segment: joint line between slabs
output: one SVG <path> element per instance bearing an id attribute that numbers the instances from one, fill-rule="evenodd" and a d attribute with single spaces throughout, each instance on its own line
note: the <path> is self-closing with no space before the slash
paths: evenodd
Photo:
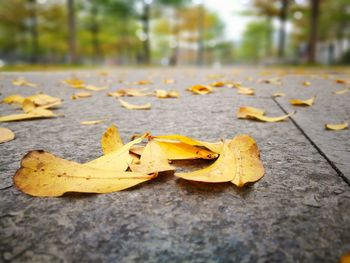
<path id="1" fill-rule="evenodd" d="M 328 157 L 316 144 L 307 134 L 301 127 L 294 119 L 291 115 L 289 118 L 297 129 L 298 129 L 309 142 L 317 151 L 329 164 L 337 173 L 343 180 L 346 184 L 350 186 L 350 182 L 348 178 L 345 177 L 345 176 L 338 168 Z M 272 99 L 282 111 L 286 114 L 289 114 L 275 98 L 272 98 Z"/>

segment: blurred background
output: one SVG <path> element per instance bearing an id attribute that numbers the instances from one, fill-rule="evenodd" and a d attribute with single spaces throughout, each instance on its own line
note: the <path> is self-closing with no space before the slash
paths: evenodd
<path id="1" fill-rule="evenodd" d="M 280 65 L 284 64 L 291 65 L 306 64 L 339 65 L 350 64 L 350 0 L 0 0 L 0 67 L 20 65 L 103 65 L 107 66 L 122 65 L 130 66 L 139 65 L 183 66 L 220 66 L 240 64 Z"/>

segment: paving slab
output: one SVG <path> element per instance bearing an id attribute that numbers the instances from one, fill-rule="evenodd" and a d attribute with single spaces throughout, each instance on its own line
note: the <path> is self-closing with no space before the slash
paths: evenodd
<path id="1" fill-rule="evenodd" d="M 0 261 L 10 262 L 170 262 L 337 262 L 340 256 L 350 249 L 350 188 L 319 152 L 290 120 L 279 123 L 265 123 L 236 119 L 235 113 L 239 106 L 252 106 L 265 108 L 271 115 L 282 115 L 282 110 L 270 97 L 237 95 L 234 89 L 222 88 L 209 95 L 197 96 L 185 91 L 188 86 L 203 81 L 211 71 L 198 71 L 130 70 L 112 71 L 103 82 L 96 72 L 76 72 L 75 74 L 92 84 L 109 83 L 114 84 L 112 90 L 126 85 L 116 82 L 119 78 L 130 82 L 151 77 L 155 83 L 150 88 L 180 89 L 181 98 L 160 100 L 153 97 L 126 98 L 129 102 L 138 103 L 151 102 L 153 107 L 147 111 L 132 111 L 121 108 L 116 99 L 106 96 L 104 91 L 97 92 L 90 98 L 72 101 L 69 96 L 76 90 L 59 84 L 60 80 L 69 77 L 72 73 L 31 73 L 21 74 L 31 81 L 43 83 L 41 88 L 13 87 L 11 81 L 18 73 L 0 75 L 2 84 L 1 97 L 14 93 L 29 95 L 38 90 L 66 99 L 58 112 L 64 113 L 65 117 L 51 119 L 1 124 L 15 131 L 17 138 L 13 141 L 0 145 L 1 160 L 0 221 Z M 23 155 L 30 150 L 43 149 L 70 160 L 82 163 L 102 155 L 99 143 L 101 134 L 112 123 L 117 125 L 124 141 L 128 141 L 131 134 L 150 131 L 154 134 L 179 133 L 203 140 L 215 141 L 221 138 L 230 138 L 238 134 L 248 134 L 255 138 L 259 146 L 266 172 L 262 180 L 250 187 L 239 189 L 231 184 L 208 184 L 185 181 L 168 174 L 128 190 L 109 194 L 91 195 L 72 194 L 59 198 L 34 198 L 22 193 L 12 185 L 12 177 Z M 105 118 L 103 125 L 83 126 L 79 121 Z M 13 113 L 15 109 L 7 105 L 0 104 L 1 115 Z M 161 83 L 163 78 L 175 78 L 178 82 L 172 86 Z"/>

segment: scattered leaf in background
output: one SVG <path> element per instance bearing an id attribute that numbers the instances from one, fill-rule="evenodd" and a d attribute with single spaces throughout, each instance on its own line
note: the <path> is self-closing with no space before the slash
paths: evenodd
<path id="1" fill-rule="evenodd" d="M 314 95 L 312 98 L 305 100 L 293 99 L 289 100 L 290 104 L 294 105 L 295 106 L 312 106 L 314 102 L 316 97 Z"/>
<path id="2" fill-rule="evenodd" d="M 0 143 L 2 143 L 10 141 L 14 139 L 15 138 L 15 134 L 10 129 L 2 127 L 0 127 Z"/>
<path id="3" fill-rule="evenodd" d="M 13 80 L 12 83 L 13 85 L 18 86 L 36 87 L 39 85 L 36 84 L 28 81 L 24 78 L 18 78 L 17 80 Z"/>
<path id="4" fill-rule="evenodd" d="M 73 88 L 80 89 L 84 88 L 85 86 L 85 82 L 82 80 L 77 78 L 74 78 L 70 79 L 64 80 L 61 82 Z"/>
<path id="5" fill-rule="evenodd" d="M 177 98 L 179 97 L 179 93 L 177 91 L 173 90 L 168 92 L 168 91 L 160 89 L 156 89 L 158 90 L 155 90 L 155 96 L 159 98 Z"/>
<path id="6" fill-rule="evenodd" d="M 59 116 L 55 114 L 51 111 L 46 109 L 40 108 L 34 108 L 34 109 L 27 113 L 17 114 L 9 115 L 0 117 L 0 122 L 6 122 L 17 121 L 33 119 L 46 118 L 56 117 Z"/>
<path id="7" fill-rule="evenodd" d="M 62 100 L 62 99 L 50 96 L 51 95 L 43 94 L 34 94 L 36 95 L 29 96 L 24 99 L 26 99 L 32 101 L 35 105 L 36 106 L 42 106 L 53 105 L 57 105 L 61 104 Z"/>
<path id="8" fill-rule="evenodd" d="M 88 85 L 84 86 L 85 89 L 93 91 L 99 91 L 108 89 L 108 87 L 106 86 L 99 87 L 92 85 Z"/>
<path id="9" fill-rule="evenodd" d="M 104 120 L 94 120 L 90 121 L 85 121 L 79 122 L 83 125 L 94 125 L 99 124 L 104 122 Z"/>
<path id="10" fill-rule="evenodd" d="M 203 85 L 196 85 L 192 86 L 193 87 L 186 89 L 189 91 L 194 92 L 192 93 L 202 95 L 210 93 L 214 90 L 209 86 Z"/>
<path id="11" fill-rule="evenodd" d="M 49 197 L 60 196 L 68 192 L 97 193 L 107 193 L 122 190 L 151 179 L 156 175 L 147 175 L 139 173 L 119 171 L 95 168 L 63 159 L 43 151 L 32 151 L 23 157 L 21 163 L 21 167 L 16 173 L 14 177 L 14 184 L 23 192 L 33 196 Z"/>
<path id="12" fill-rule="evenodd" d="M 153 84 L 153 82 L 149 80 L 140 80 L 138 81 L 134 84 L 141 85 L 148 85 Z"/>
<path id="13" fill-rule="evenodd" d="M 112 126 L 108 127 L 102 136 L 101 141 L 101 147 L 104 154 L 106 154 L 110 153 L 119 149 L 124 145 L 118 130 L 116 126 L 114 125 L 110 125 Z"/>
<path id="14" fill-rule="evenodd" d="M 244 119 L 255 120 L 266 122 L 277 122 L 282 121 L 286 119 L 290 116 L 294 114 L 294 113 L 277 117 L 269 117 L 264 115 L 265 113 L 265 111 L 264 110 L 252 107 L 240 107 L 237 113 L 237 117 L 240 119 Z"/>
<path id="15" fill-rule="evenodd" d="M 13 95 L 8 96 L 3 99 L 2 102 L 8 104 L 17 104 L 21 105 L 23 102 L 25 98 L 22 96 L 17 94 L 13 94 Z"/>
<path id="16" fill-rule="evenodd" d="M 165 84 L 174 84 L 175 82 L 175 80 L 173 79 L 164 79 L 163 82 Z"/>
<path id="17" fill-rule="evenodd" d="M 238 86 L 236 86 L 237 90 L 238 93 L 244 95 L 253 95 L 255 94 L 255 90 L 251 88 L 244 87 Z"/>
<path id="18" fill-rule="evenodd" d="M 338 79 L 337 78 L 336 83 L 341 84 L 346 84 L 350 83 L 350 81 L 342 79 Z"/>
<path id="19" fill-rule="evenodd" d="M 350 88 L 347 88 L 342 90 L 336 91 L 334 91 L 333 94 L 339 95 L 344 94 L 350 91 Z"/>
<path id="20" fill-rule="evenodd" d="M 174 175 L 187 180 L 216 183 L 225 182 L 231 182 L 237 186 L 241 187 L 248 183 L 257 181 L 263 177 L 264 173 L 264 169 L 259 157 L 259 151 L 255 141 L 249 135 L 240 135 L 229 141 L 225 141 L 223 147 L 222 151 L 218 159 L 211 165 L 203 169 L 187 173 L 177 173 Z"/>
<path id="21" fill-rule="evenodd" d="M 82 98 L 87 98 L 92 96 L 92 94 L 88 92 L 86 92 L 82 91 L 84 92 L 79 92 L 72 95 L 72 99 L 74 100 Z"/>
<path id="22" fill-rule="evenodd" d="M 307 81 L 303 81 L 305 82 L 301 83 L 305 86 L 311 86 L 311 82 Z"/>
<path id="23" fill-rule="evenodd" d="M 219 82 L 214 82 L 209 86 L 218 87 L 224 87 L 225 86 L 225 82 L 221 81 L 217 81 Z"/>
<path id="24" fill-rule="evenodd" d="M 340 130 L 347 129 L 349 126 L 347 122 L 343 122 L 345 123 L 337 124 L 325 124 L 325 128 L 329 130 Z"/>
<path id="25" fill-rule="evenodd" d="M 287 95 L 284 93 L 278 92 L 276 93 L 275 93 L 271 96 L 276 97 L 282 97 Z"/>
<path id="26" fill-rule="evenodd" d="M 118 99 L 120 103 L 124 108 L 132 110 L 147 110 L 151 109 L 151 104 L 149 103 L 142 105 L 135 105 L 127 102 L 119 98 L 120 99 Z"/>
<path id="27" fill-rule="evenodd" d="M 162 172 L 169 171 L 173 171 L 176 169 L 170 165 L 168 159 L 167 159 L 165 154 L 160 146 L 155 142 L 151 140 L 151 141 L 148 142 L 143 151 L 140 158 L 140 164 L 138 164 L 130 165 L 130 167 L 133 172 L 137 172 L 145 174 L 157 173 Z"/>

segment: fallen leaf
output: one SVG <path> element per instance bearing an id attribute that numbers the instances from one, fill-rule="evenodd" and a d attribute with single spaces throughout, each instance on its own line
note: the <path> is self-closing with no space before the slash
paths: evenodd
<path id="1" fill-rule="evenodd" d="M 236 91 L 240 94 L 247 95 L 253 95 L 255 94 L 255 90 L 251 88 L 242 87 L 240 86 L 236 86 L 236 87 L 238 91 Z"/>
<path id="2" fill-rule="evenodd" d="M 282 97 L 287 95 L 284 93 L 276 92 L 278 93 L 275 93 L 271 96 L 276 97 Z"/>
<path id="3" fill-rule="evenodd" d="M 175 82 L 175 80 L 173 79 L 166 79 L 162 81 L 165 83 L 163 84 L 174 84 Z"/>
<path id="4" fill-rule="evenodd" d="M 213 82 L 211 85 L 211 86 L 216 87 L 224 87 L 225 86 L 225 82 L 221 81 L 216 81 L 218 82 Z"/>
<path id="5" fill-rule="evenodd" d="M 337 124 L 325 124 L 325 128 L 329 130 L 340 130 L 347 129 L 349 126 L 347 122 L 343 122 L 345 123 Z"/>
<path id="6" fill-rule="evenodd" d="M 15 94 L 4 98 L 2 101 L 3 103 L 12 104 L 20 104 L 20 106 L 23 102 L 25 98 L 19 95 Z"/>
<path id="7" fill-rule="evenodd" d="M 103 120 L 93 120 L 91 121 L 82 121 L 81 124 L 84 125 L 94 125 L 99 124 L 105 121 Z"/>
<path id="8" fill-rule="evenodd" d="M 146 110 L 151 109 L 151 104 L 149 103 L 142 105 L 135 105 L 127 102 L 121 99 L 118 99 L 120 103 L 124 108 L 134 110 Z"/>
<path id="9" fill-rule="evenodd" d="M 152 81 L 148 80 L 140 80 L 135 83 L 138 85 L 148 85 L 154 83 Z"/>
<path id="10" fill-rule="evenodd" d="M 108 87 L 106 86 L 99 87 L 92 85 L 88 85 L 84 86 L 85 89 L 93 91 L 99 91 L 108 89 Z"/>
<path id="11" fill-rule="evenodd" d="M 214 159 L 218 157 L 218 154 L 206 149 L 194 146 L 186 143 L 180 142 L 172 142 L 160 141 L 154 140 L 154 143 L 158 144 L 163 151 L 167 159 L 172 160 L 176 160 L 197 159 Z"/>
<path id="12" fill-rule="evenodd" d="M 143 89 L 136 89 L 130 88 L 128 89 L 120 89 L 114 92 L 111 92 L 107 94 L 108 96 L 117 97 L 129 96 L 132 97 L 140 97 L 152 95 L 152 93 L 143 93 L 148 90 L 147 88 Z"/>
<path id="13" fill-rule="evenodd" d="M 0 117 L 0 122 L 7 122 L 16 121 L 33 119 L 46 118 L 56 117 L 59 116 L 55 114 L 51 111 L 46 109 L 40 108 L 34 108 L 34 109 L 27 113 L 17 114 L 9 115 Z"/>
<path id="14" fill-rule="evenodd" d="M 277 122 L 285 120 L 285 119 L 294 114 L 294 113 L 289 114 L 278 117 L 268 117 L 264 115 L 265 113 L 265 111 L 264 110 L 252 107 L 240 107 L 237 113 L 237 117 L 240 119 L 245 119 L 256 120 L 266 122 Z"/>
<path id="15" fill-rule="evenodd" d="M 165 90 L 160 89 L 156 89 L 158 90 L 155 90 L 155 93 L 156 97 L 161 98 L 177 98 L 179 97 L 179 93 L 178 92 L 173 90 L 174 91 L 169 91 L 169 92 Z"/>
<path id="16" fill-rule="evenodd" d="M 211 165 L 203 169 L 188 173 L 176 173 L 175 175 L 181 178 L 194 181 L 218 183 L 225 182 L 231 182 L 237 186 L 241 187 L 248 183 L 256 182 L 263 177 L 264 173 L 263 165 L 259 157 L 259 151 L 256 143 L 254 139 L 247 135 L 238 135 L 230 141 L 225 141 L 223 147 L 222 151 L 218 159 Z"/>
<path id="17" fill-rule="evenodd" d="M 45 94 L 34 94 L 36 95 L 29 96 L 24 99 L 31 100 L 35 105 L 36 106 L 42 106 L 53 105 L 57 105 L 61 104 L 61 101 L 63 101 L 59 98 L 53 97 L 49 95 Z"/>
<path id="18" fill-rule="evenodd" d="M 0 144 L 6 142 L 13 140 L 15 138 L 15 134 L 9 129 L 8 128 L 0 127 Z"/>
<path id="19" fill-rule="evenodd" d="M 84 88 L 85 87 L 85 83 L 84 81 L 77 78 L 71 78 L 73 79 L 68 79 L 61 82 L 73 88 L 80 89 Z"/>
<path id="20" fill-rule="evenodd" d="M 350 91 L 350 88 L 347 88 L 342 90 L 336 91 L 335 91 L 332 93 L 339 95 L 344 94 Z"/>
<path id="21" fill-rule="evenodd" d="M 28 81 L 24 78 L 18 78 L 17 80 L 13 80 L 12 83 L 13 85 L 18 86 L 36 87 L 39 85 L 36 84 Z"/>
<path id="22" fill-rule="evenodd" d="M 110 153 L 119 149 L 124 145 L 117 128 L 115 125 L 111 125 L 111 126 L 107 128 L 103 135 L 101 139 L 101 145 L 103 153 L 106 154 Z"/>
<path id="23" fill-rule="evenodd" d="M 311 84 L 312 83 L 308 81 L 304 81 L 302 84 L 305 86 L 310 86 Z"/>
<path id="24" fill-rule="evenodd" d="M 155 142 L 151 140 L 147 144 L 142 153 L 140 159 L 140 164 L 134 164 L 130 165 L 130 169 L 134 172 L 137 172 L 145 174 L 149 174 L 175 170 L 174 166 L 169 165 L 169 162 L 164 152 L 160 146 Z"/>
<path id="25" fill-rule="evenodd" d="M 214 90 L 209 86 L 203 85 L 196 85 L 192 86 L 193 87 L 186 89 L 189 91 L 194 92 L 192 93 L 202 95 L 210 93 Z"/>
<path id="26" fill-rule="evenodd" d="M 221 142 L 216 142 L 216 143 L 201 141 L 193 139 L 192 138 L 181 135 L 175 134 L 171 134 L 169 135 L 165 135 L 153 136 L 152 138 L 156 139 L 157 140 L 174 142 L 181 142 L 194 146 L 201 146 L 206 148 L 215 153 L 216 153 L 220 154 L 222 149 L 223 143 Z"/>
<path id="27" fill-rule="evenodd" d="M 346 84 L 350 83 L 350 81 L 342 79 L 338 79 L 337 78 L 336 83 L 341 84 Z"/>
<path id="28" fill-rule="evenodd" d="M 68 192 L 97 193 L 108 193 L 125 189 L 153 178 L 156 175 L 147 175 L 139 173 L 119 171 L 104 169 L 100 169 L 66 160 L 55 156 L 49 153 L 42 151 L 32 151 L 23 157 L 21 163 L 21 167 L 16 173 L 13 180 L 16 186 L 23 192 L 33 196 L 45 197 L 46 196 L 60 196 Z"/>
<path id="29" fill-rule="evenodd" d="M 305 100 L 293 99 L 289 100 L 290 103 L 295 106 L 312 106 L 316 97 L 314 95 L 312 98 Z"/>
<path id="30" fill-rule="evenodd" d="M 73 93 L 72 98 L 73 100 L 81 98 L 87 98 L 92 96 L 92 94 L 88 92 L 79 92 L 74 94 Z"/>

